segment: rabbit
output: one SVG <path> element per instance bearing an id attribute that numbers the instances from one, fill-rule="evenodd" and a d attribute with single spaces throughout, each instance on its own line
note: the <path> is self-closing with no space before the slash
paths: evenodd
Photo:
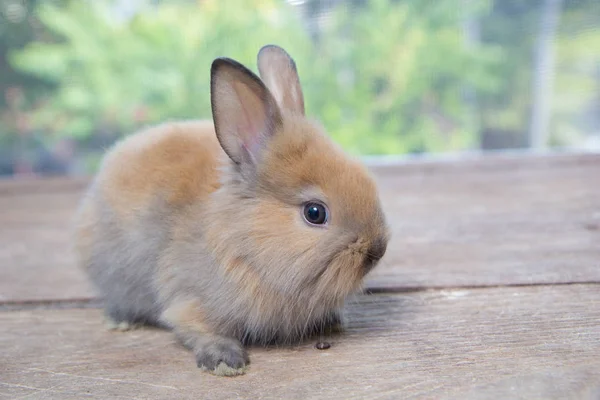
<path id="1" fill-rule="evenodd" d="M 347 154 L 327 136 L 320 123 L 305 116 L 304 100 L 295 62 L 283 48 L 266 44 L 257 55 L 259 77 L 233 58 L 215 58 L 210 69 L 212 121 L 173 122 L 146 128 L 119 141 L 108 150 L 77 211 L 75 225 L 75 251 L 77 263 L 86 273 L 103 300 L 105 314 L 112 326 L 123 329 L 142 324 L 159 326 L 172 330 L 176 339 L 194 353 L 197 366 L 214 374 L 232 376 L 245 373 L 249 364 L 247 344 L 295 343 L 321 328 L 341 323 L 340 312 L 346 297 L 359 289 L 364 277 L 385 254 L 390 235 L 373 177 L 362 163 Z"/>

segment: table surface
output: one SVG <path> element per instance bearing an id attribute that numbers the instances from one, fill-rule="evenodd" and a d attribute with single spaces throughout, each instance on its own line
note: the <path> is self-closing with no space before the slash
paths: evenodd
<path id="1" fill-rule="evenodd" d="M 484 399 L 491 398 L 600 399 L 600 154 L 567 154 L 538 156 L 486 156 L 460 161 L 421 161 L 372 166 L 392 230 L 392 239 L 382 263 L 367 277 L 365 292 L 350 298 L 345 309 L 346 325 L 344 333 L 324 338 L 333 345 L 328 351 L 313 348 L 318 338 L 294 346 L 250 349 L 252 363 L 246 375 L 234 378 L 219 378 L 197 370 L 191 354 L 177 345 L 169 332 L 151 328 L 119 333 L 104 330 L 100 307 L 89 284 L 73 263 L 69 237 L 71 216 L 88 182 L 84 179 L 50 179 L 0 182 L 0 394 L 0 398 L 230 399 L 235 398 L 309 398 L 380 399 L 413 398 Z"/>

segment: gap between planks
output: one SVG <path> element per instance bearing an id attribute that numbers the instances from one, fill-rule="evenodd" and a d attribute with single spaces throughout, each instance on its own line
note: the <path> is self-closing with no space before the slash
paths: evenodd
<path id="1" fill-rule="evenodd" d="M 600 281 L 588 281 L 580 282 L 535 283 L 525 283 L 486 285 L 427 286 L 399 287 L 373 287 L 367 288 L 361 293 L 364 295 L 376 295 L 427 292 L 465 290 L 481 290 L 503 288 L 555 287 L 560 286 L 600 286 Z M 102 304 L 100 300 L 96 298 L 80 298 L 78 299 L 42 300 L 20 301 L 0 301 L 0 312 L 13 311 L 34 310 L 38 309 L 49 310 L 57 310 L 84 309 L 88 308 L 95 309 L 102 308 Z"/>

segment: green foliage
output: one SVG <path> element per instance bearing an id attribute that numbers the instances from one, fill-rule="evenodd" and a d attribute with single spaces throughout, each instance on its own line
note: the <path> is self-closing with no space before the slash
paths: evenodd
<path id="1" fill-rule="evenodd" d="M 42 79 L 29 75 L 13 68 L 6 60 L 6 54 L 14 50 L 20 49 L 27 44 L 35 40 L 53 41 L 53 37 L 39 21 L 33 11 L 39 4 L 41 0 L 5 0 L 0 2 L 0 157 L 6 156 L 6 152 L 3 148 L 11 149 L 18 145 L 19 139 L 18 133 L 21 133 L 28 123 L 23 117 L 22 112 L 35 106 L 35 102 L 38 97 L 48 94 L 54 87 Z M 61 0 L 46 0 L 47 3 L 59 5 L 65 2 Z"/>
<path id="2" fill-rule="evenodd" d="M 534 75 L 543 72 L 534 70 L 533 62 L 538 42 L 539 26 L 545 0 L 495 0 L 489 12 L 480 17 L 481 42 L 501 47 L 505 55 L 489 71 L 503 82 L 497 90 L 486 93 L 479 97 L 482 122 L 482 137 L 488 132 L 498 131 L 517 138 L 520 145 L 526 145 L 532 105 L 532 82 Z M 552 146 L 561 146 L 576 143 L 589 132 L 589 128 L 582 125 L 581 120 L 588 118 L 590 103 L 595 102 L 590 91 L 597 91 L 599 77 L 589 73 L 590 69 L 600 70 L 600 58 L 597 53 L 600 48 L 600 8 L 597 0 L 563 0 L 558 32 L 554 44 L 556 65 L 553 95 L 553 115 L 550 126 Z M 581 71 L 584 64 L 588 68 L 587 72 Z"/>
<path id="3" fill-rule="evenodd" d="M 498 51 L 492 47 L 467 50 L 459 28 L 461 23 L 456 12 L 448 9 L 453 1 L 430 2 L 425 13 L 421 8 L 421 1 L 394 2 L 387 0 L 372 0 L 360 12 L 360 17 L 350 14 L 343 8 L 336 13 L 333 26 L 325 32 L 319 59 L 325 60 L 330 67 L 324 72 L 338 78 L 334 93 L 313 99 L 327 112 L 321 115 L 334 135 L 345 147 L 358 153 L 379 154 L 393 154 L 411 152 L 429 152 L 458 150 L 472 147 L 476 142 L 477 127 L 463 97 L 464 89 L 471 88 L 478 91 L 493 90 L 499 85 L 498 79 L 488 72 L 499 56 Z M 479 10 L 463 9 L 463 16 Z"/>
<path id="4" fill-rule="evenodd" d="M 567 146 L 573 143 L 581 143 L 587 134 L 600 126 L 600 29 L 589 29 L 590 26 L 597 26 L 600 19 L 600 7 L 591 8 L 577 8 L 568 14 L 565 19 L 565 25 L 556 42 L 556 51 L 557 59 L 555 88 L 554 92 L 560 95 L 553 96 L 553 112 L 551 136 L 552 144 L 556 146 Z M 587 0 L 578 0 L 582 2 Z"/>
<path id="5" fill-rule="evenodd" d="M 24 50 L 12 54 L 12 63 L 21 70 L 56 83 L 59 88 L 35 114 L 36 125 L 52 134 L 84 139 L 98 131 L 113 131 L 124 135 L 140 125 L 178 118 L 210 117 L 209 94 L 209 67 L 214 58 L 225 54 L 234 56 L 244 62 L 253 64 L 260 44 L 275 38 L 282 38 L 286 45 L 301 56 L 306 43 L 306 38 L 294 36 L 293 32 L 302 32 L 296 21 L 274 1 L 261 1 L 228 0 L 202 2 L 202 6 L 192 3 L 171 3 L 148 9 L 129 20 L 117 21 L 107 2 L 72 2 L 66 10 L 46 5 L 39 10 L 40 18 L 47 27 L 65 39 L 59 43 L 34 42 Z"/>
<path id="6" fill-rule="evenodd" d="M 329 134 L 346 149 L 357 154 L 390 154 L 462 150 L 476 147 L 487 131 L 499 131 L 522 137 L 526 134 L 531 103 L 532 60 L 542 1 L 519 0 L 380 0 L 339 2 L 320 25 L 318 35 L 312 36 L 297 11 L 282 0 L 175 0 L 160 2 L 148 0 L 135 15 L 123 18 L 114 0 L 66 1 L 40 2 L 34 15 L 45 35 L 25 37 L 19 46 L 6 47 L 13 70 L 22 77 L 44 83 L 46 91 L 36 91 L 38 102 L 20 101 L 26 119 L 31 132 L 43 132 L 46 143 L 62 138 L 73 138 L 98 150 L 97 138 L 123 136 L 142 126 L 174 119 L 210 117 L 209 71 L 212 60 L 220 55 L 234 58 L 254 69 L 256 53 L 263 44 L 274 43 L 281 45 L 294 56 L 301 74 L 308 114 L 322 120 Z M 563 28 L 557 41 L 557 69 L 556 90 L 567 95 L 554 97 L 553 143 L 566 144 L 588 128 L 578 121 L 586 117 L 598 91 L 600 56 L 590 49 L 600 49 L 600 31 L 571 32 Z M 568 26 L 597 24 L 598 16 L 589 13 L 595 0 L 566 1 L 563 19 Z M 464 30 L 467 23 L 476 22 L 477 39 L 469 43 Z M 309 1 L 306 13 L 313 12 L 327 2 Z"/>
<path id="7" fill-rule="evenodd" d="M 462 91 L 467 86 L 480 90 L 492 89 L 498 84 L 487 71 L 497 56 L 491 49 L 477 49 L 477 53 L 467 51 L 461 37 L 457 14 L 447 10 L 450 0 L 433 3 L 423 15 L 417 1 L 401 2 L 382 0 L 368 2 L 360 11 L 360 17 L 350 15 L 343 6 L 334 11 L 332 22 L 323 32 L 321 41 L 313 43 L 293 10 L 280 1 L 215 0 L 185 3 L 167 3 L 148 8 L 131 19 L 120 21 L 112 14 L 108 2 L 71 2 L 67 8 L 44 6 L 38 10 L 42 23 L 65 40 L 58 43 L 35 42 L 11 56 L 12 64 L 20 70 L 55 83 L 59 87 L 34 114 L 36 126 L 56 137 L 62 135 L 86 140 L 98 132 L 128 133 L 140 125 L 181 118 L 210 118 L 208 71 L 213 58 L 226 55 L 253 67 L 257 50 L 265 43 L 276 43 L 288 49 L 295 58 L 303 81 L 309 114 L 322 120 L 332 136 L 350 151 L 363 154 L 399 153 L 464 149 L 475 144 L 477 129 L 462 98 Z"/>

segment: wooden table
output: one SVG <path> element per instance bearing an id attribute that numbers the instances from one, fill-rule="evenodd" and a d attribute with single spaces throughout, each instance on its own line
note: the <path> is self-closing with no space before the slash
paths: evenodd
<path id="1" fill-rule="evenodd" d="M 277 398 L 404 399 L 408 398 L 499 399 L 517 398 L 530 399 L 600 399 L 600 154 L 567 154 L 539 156 L 487 156 L 458 161 L 421 161 L 372 165 L 394 236 L 381 265 L 368 278 L 365 292 L 348 301 L 346 333 L 328 338 L 333 347 L 320 351 L 314 348 L 316 339 L 290 348 L 251 348 L 252 365 L 246 375 L 234 378 L 219 378 L 197 370 L 191 354 L 177 346 L 168 332 L 150 329 L 121 333 L 104 331 L 100 310 L 88 283 L 74 265 L 69 246 L 69 220 L 87 180 L 4 181 L 0 186 L 0 398 L 221 399 L 244 398 Z"/>

